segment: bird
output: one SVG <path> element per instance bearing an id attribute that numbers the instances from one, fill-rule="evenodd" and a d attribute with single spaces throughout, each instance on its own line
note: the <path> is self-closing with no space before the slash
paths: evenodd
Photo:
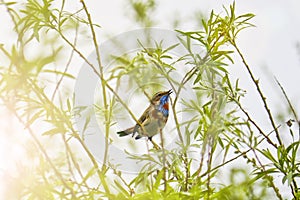
<path id="1" fill-rule="evenodd" d="M 169 114 L 169 104 L 170 94 L 172 93 L 172 89 L 167 91 L 161 91 L 154 94 L 150 101 L 150 105 L 148 107 L 137 121 L 137 122 L 134 126 L 122 131 L 117 132 L 117 134 L 121 137 L 126 136 L 132 134 L 132 138 L 134 135 L 136 140 L 142 138 L 142 137 L 146 137 L 151 141 L 152 141 L 152 137 L 160 132 L 165 126 L 167 122 Z"/>

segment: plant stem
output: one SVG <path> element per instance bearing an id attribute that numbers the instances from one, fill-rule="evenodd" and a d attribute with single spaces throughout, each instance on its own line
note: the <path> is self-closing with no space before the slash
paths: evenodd
<path id="1" fill-rule="evenodd" d="M 259 132 L 259 133 L 263 135 L 263 136 L 267 141 L 270 144 L 275 148 L 277 149 L 277 145 L 270 139 L 268 135 L 266 135 L 263 131 L 251 117 L 250 115 L 242 106 L 237 100 L 233 98 L 233 102 L 234 100 L 235 102 L 239 107 L 243 113 L 247 116 L 247 118 L 256 128 Z M 274 130 L 275 132 L 275 129 Z"/>
<path id="2" fill-rule="evenodd" d="M 76 196 L 74 192 L 73 188 L 68 185 L 63 176 L 56 167 L 55 165 L 50 158 L 47 152 L 44 148 L 40 141 L 39 140 L 35 135 L 29 124 L 28 124 L 25 122 L 23 120 L 18 114 L 15 110 L 11 110 L 14 114 L 15 116 L 19 121 L 28 131 L 30 135 L 33 139 L 42 153 L 45 158 L 48 162 L 53 170 L 55 174 L 66 188 L 71 191 L 72 197 L 73 198 L 77 197 Z M 2 98 L 3 102 L 6 102 L 6 100 Z M 10 107 L 8 106 L 7 106 L 8 108 Z"/>
<path id="3" fill-rule="evenodd" d="M 89 25 L 92 35 L 93 42 L 97 57 L 97 60 L 100 72 L 101 84 L 103 96 L 104 115 L 105 121 L 105 147 L 103 163 L 102 168 L 103 172 L 106 168 L 107 160 L 108 156 L 109 138 L 110 120 L 108 108 L 107 97 L 106 85 L 104 79 L 105 81 L 103 74 L 103 67 L 101 62 L 101 58 L 99 49 L 95 32 L 91 17 L 89 12 L 84 1 L 85 0 L 80 0 L 83 6 L 83 8 L 86 14 L 88 19 Z"/>
<path id="4" fill-rule="evenodd" d="M 284 95 L 285 98 L 293 114 L 295 119 L 297 122 L 299 130 L 299 140 L 300 138 L 300 121 L 296 112 L 291 102 L 286 93 L 284 89 L 276 77 L 275 79 L 281 90 Z"/>
<path id="5" fill-rule="evenodd" d="M 42 91 L 34 82 L 34 81 L 29 80 L 30 86 L 31 84 L 32 89 L 40 100 L 42 102 L 44 102 L 49 105 L 52 110 L 57 112 L 57 116 L 63 121 L 64 121 L 67 126 L 70 130 L 72 134 L 79 142 L 84 149 L 91 161 L 97 171 L 97 173 L 105 190 L 107 194 L 110 194 L 110 191 L 108 186 L 106 182 L 104 174 L 100 171 L 98 164 L 94 157 L 83 141 L 80 137 L 76 131 L 73 127 L 72 124 L 60 109 L 57 108 L 53 103 Z"/>
<path id="6" fill-rule="evenodd" d="M 250 75 L 252 81 L 255 85 L 258 92 L 263 102 L 264 106 L 265 109 L 267 113 L 272 126 L 275 132 L 277 140 L 278 140 L 279 144 L 279 145 L 283 145 L 283 144 L 280 137 L 279 132 L 276 126 L 271 112 L 267 103 L 266 98 L 263 93 L 259 85 L 259 80 L 255 79 L 254 75 L 251 70 L 250 67 L 246 61 L 243 55 L 240 50 L 236 44 L 235 39 L 233 39 L 232 38 L 231 43 L 238 53 L 238 54 L 242 60 L 243 63 L 247 70 L 249 75 Z"/>
<path id="7" fill-rule="evenodd" d="M 164 187 L 164 191 L 166 194 L 167 188 L 167 184 L 166 169 L 166 156 L 164 146 L 164 142 L 162 130 L 160 130 L 160 131 L 161 147 L 162 151 L 163 171 L 164 175 L 163 173 Z"/>

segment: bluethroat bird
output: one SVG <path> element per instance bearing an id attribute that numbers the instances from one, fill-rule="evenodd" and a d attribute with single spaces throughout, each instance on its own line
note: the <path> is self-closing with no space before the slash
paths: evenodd
<path id="1" fill-rule="evenodd" d="M 142 137 L 148 137 L 149 140 L 152 141 L 152 137 L 158 133 L 163 129 L 166 124 L 169 114 L 169 97 L 172 92 L 173 91 L 170 90 L 166 91 L 162 91 L 155 94 L 152 98 L 149 106 L 138 120 L 136 125 L 132 127 L 122 131 L 117 132 L 117 134 L 121 137 L 132 134 L 132 138 L 137 132 L 137 136 L 135 138 L 135 139 L 139 139 Z"/>

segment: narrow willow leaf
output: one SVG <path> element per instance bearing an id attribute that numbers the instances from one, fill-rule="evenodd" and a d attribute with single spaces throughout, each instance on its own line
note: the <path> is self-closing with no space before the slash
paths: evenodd
<path id="1" fill-rule="evenodd" d="M 75 79 L 75 77 L 74 76 L 70 74 L 65 72 L 61 72 L 56 70 L 52 70 L 47 69 L 43 70 L 42 71 L 42 72 L 47 73 L 52 73 L 58 75 L 58 74 L 64 76 L 69 77 L 67 78 Z"/>
<path id="2" fill-rule="evenodd" d="M 125 189 L 123 187 L 118 181 L 114 180 L 114 182 L 117 187 L 122 193 L 128 197 L 130 196 L 128 191 Z"/>
<path id="3" fill-rule="evenodd" d="M 60 128 L 54 128 L 52 129 L 47 131 L 42 134 L 43 135 L 53 135 L 61 133 L 62 133 L 66 132 Z"/>

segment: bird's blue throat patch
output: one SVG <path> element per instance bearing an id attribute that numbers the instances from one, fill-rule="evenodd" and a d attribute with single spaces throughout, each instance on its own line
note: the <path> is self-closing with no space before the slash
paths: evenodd
<path id="1" fill-rule="evenodd" d="M 170 94 L 166 95 L 162 97 L 161 96 L 159 107 L 158 105 L 158 110 L 162 112 L 164 116 L 168 116 L 169 115 L 169 111 L 168 107 L 167 107 L 164 105 L 168 103 L 169 95 Z"/>

